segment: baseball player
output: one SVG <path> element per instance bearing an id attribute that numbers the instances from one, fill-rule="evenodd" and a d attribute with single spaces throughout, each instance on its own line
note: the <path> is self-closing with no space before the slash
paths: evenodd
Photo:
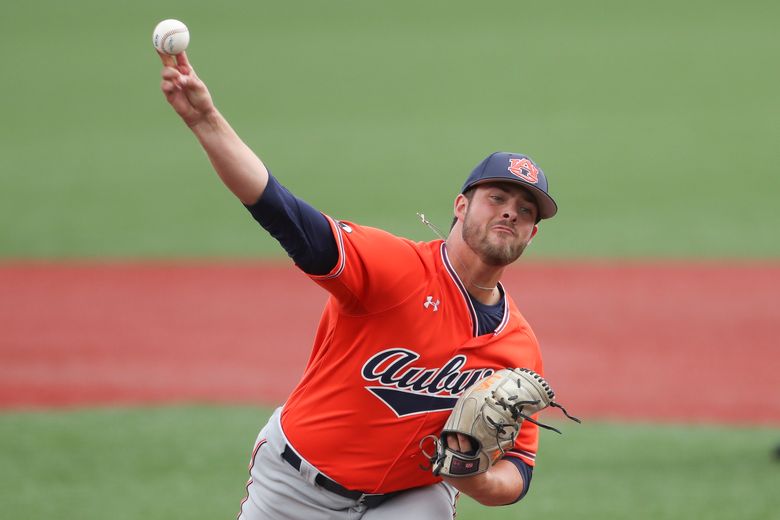
<path id="1" fill-rule="evenodd" d="M 459 395 L 477 381 L 505 367 L 525 367 L 540 374 L 544 371 L 536 337 L 499 280 L 505 268 L 518 258 L 537 232 L 539 220 L 552 217 L 558 208 L 547 191 L 547 179 L 528 156 L 498 152 L 484 159 L 469 175 L 454 201 L 454 222 L 446 239 L 417 243 L 385 232 L 322 214 L 284 188 L 218 112 L 207 89 L 183 53 L 175 57 L 162 54 L 162 89 L 169 103 L 200 141 L 218 175 L 264 229 L 280 242 L 299 269 L 329 293 L 304 374 L 284 405 L 276 410 L 259 435 L 250 460 L 250 478 L 238 519 L 453 519 L 460 491 L 491 507 L 518 502 L 529 490 L 538 444 L 538 425 L 524 420 L 513 446 L 484 473 L 458 478 L 437 476 L 420 446 L 427 437 L 439 435 Z M 469 438 L 458 433 L 442 435 L 449 449 L 466 454 L 474 449 Z"/>

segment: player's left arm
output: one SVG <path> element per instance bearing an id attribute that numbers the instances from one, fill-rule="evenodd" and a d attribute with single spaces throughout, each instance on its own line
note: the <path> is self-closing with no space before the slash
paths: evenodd
<path id="1" fill-rule="evenodd" d="M 451 478 L 443 477 L 445 481 L 483 505 L 490 506 L 500 506 L 514 503 L 524 496 L 530 483 L 531 470 L 527 468 L 524 476 L 516 464 L 509 460 L 503 459 L 493 464 L 487 471 L 468 477 Z M 472 450 L 472 444 L 466 436 L 459 434 L 450 434 L 447 438 L 447 443 L 451 449 L 466 453 Z"/>

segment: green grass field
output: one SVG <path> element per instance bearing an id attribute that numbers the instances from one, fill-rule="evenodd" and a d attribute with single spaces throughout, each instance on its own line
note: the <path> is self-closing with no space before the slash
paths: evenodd
<path id="1" fill-rule="evenodd" d="M 4 518 L 54 518 L 84 520 L 103 518 L 149 520 L 171 518 L 205 519 L 232 518 L 243 495 L 248 459 L 257 432 L 270 412 L 250 407 L 165 407 L 148 409 L 125 409 L 60 412 L 11 413 L 0 414 L 0 497 Z M 780 437 L 777 430 L 715 426 L 623 425 L 587 422 L 583 425 L 561 424 L 565 435 L 543 434 L 539 464 L 530 494 L 520 503 L 507 508 L 484 508 L 466 499 L 460 501 L 458 520 L 523 518 L 568 519 L 575 518 L 673 520 L 696 517 L 720 520 L 777 518 L 780 502 L 776 487 L 780 465 L 770 454 Z"/>
<path id="2" fill-rule="evenodd" d="M 213 257 L 280 255 L 278 245 L 261 233 L 220 185 L 194 139 L 166 105 L 159 91 L 159 61 L 151 45 L 151 32 L 158 19 L 182 18 L 191 28 L 190 56 L 225 115 L 286 185 L 319 208 L 338 217 L 375 225 L 418 239 L 432 238 L 414 215 L 421 210 L 446 227 L 452 201 L 469 170 L 493 150 L 525 151 L 546 169 L 561 209 L 559 217 L 545 224 L 529 255 L 541 257 L 778 257 L 780 240 L 769 238 L 780 223 L 775 201 L 780 187 L 780 142 L 776 21 L 780 16 L 780 3 L 768 1 L 621 2 L 410 1 L 182 2 L 102 2 L 83 0 L 66 4 L 46 1 L 8 4 L 0 21 L 0 49 L 6 65 L 0 135 L 0 258 Z"/>
<path id="3" fill-rule="evenodd" d="M 278 245 L 261 231 L 220 184 L 196 142 L 166 104 L 159 90 L 159 61 L 151 45 L 151 30 L 161 18 L 182 18 L 191 29 L 190 58 L 225 115 L 286 186 L 325 212 L 424 241 L 433 236 L 414 216 L 420 210 L 444 228 L 450 220 L 452 200 L 470 169 L 492 150 L 528 152 L 546 170 L 561 211 L 534 241 L 529 258 L 722 258 L 779 259 L 777 196 L 780 191 L 780 114 L 777 22 L 780 3 L 768 0 L 631 2 L 608 0 L 586 2 L 357 0 L 266 2 L 147 1 L 43 0 L 5 4 L 0 21 L 0 56 L 5 67 L 0 109 L 0 261 L 93 259 L 218 258 L 283 256 Z M 239 407 L 168 407 L 0 414 L 0 518 L 231 519 L 242 496 L 248 454 L 266 411 Z M 531 496 L 511 509 L 485 509 L 463 499 L 458 519 L 541 518 L 660 519 L 765 519 L 778 517 L 780 464 L 769 459 L 780 430 L 718 426 L 584 424 L 560 438 L 545 435 Z"/>

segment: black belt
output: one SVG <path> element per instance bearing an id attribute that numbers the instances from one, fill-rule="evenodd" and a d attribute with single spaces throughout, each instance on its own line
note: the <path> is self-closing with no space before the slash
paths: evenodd
<path id="1" fill-rule="evenodd" d="M 318 472 L 315 478 L 315 483 L 324 489 L 343 497 L 358 501 L 364 504 L 369 508 L 376 507 L 385 501 L 401 492 L 395 492 L 384 494 L 371 494 L 360 491 L 352 490 L 346 488 L 322 474 Z M 301 458 L 291 449 L 289 445 L 286 445 L 281 457 L 300 473 L 301 462 Z"/>

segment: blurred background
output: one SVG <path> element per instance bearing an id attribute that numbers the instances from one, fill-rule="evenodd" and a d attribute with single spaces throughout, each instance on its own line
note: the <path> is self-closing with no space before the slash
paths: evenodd
<path id="1" fill-rule="evenodd" d="M 665 362 L 677 376 L 705 370 L 712 385 L 695 397 L 717 401 L 735 415 L 699 415 L 688 407 L 671 416 L 662 410 L 676 408 L 672 390 L 650 412 L 590 413 L 591 420 L 544 445 L 530 496 L 511 508 L 485 509 L 463 499 L 458 518 L 513 518 L 542 513 L 547 518 L 775 518 L 780 504 L 775 488 L 780 470 L 773 451 L 780 440 L 780 393 L 776 379 L 780 311 L 774 297 L 780 281 L 778 65 L 780 4 L 766 0 L 661 2 L 412 1 L 166 2 L 43 1 L 7 4 L 0 22 L 0 56 L 5 66 L 0 104 L 0 399 L 0 500 L 8 518 L 130 518 L 233 518 L 247 477 L 245 466 L 254 437 L 280 396 L 232 399 L 206 386 L 191 394 L 142 397 L 154 383 L 148 374 L 105 386 L 124 390 L 82 400 L 58 398 L 57 387 L 41 390 L 41 381 L 58 380 L 57 366 L 69 366 L 71 379 L 62 383 L 77 386 L 123 358 L 100 347 L 121 344 L 122 353 L 146 349 L 162 360 L 154 376 L 164 381 L 167 369 L 187 362 L 167 351 L 193 322 L 166 319 L 171 308 L 214 324 L 196 350 L 204 371 L 235 344 L 248 353 L 265 332 L 249 308 L 239 334 L 218 329 L 226 300 L 262 297 L 262 287 L 248 288 L 240 276 L 248 266 L 289 269 L 279 246 L 263 233 L 213 174 L 206 156 L 159 92 L 160 62 L 151 44 L 152 28 L 163 18 L 180 18 L 192 32 L 188 55 L 226 118 L 289 189 L 326 213 L 419 240 L 434 238 L 414 214 L 420 211 L 444 229 L 450 221 L 452 200 L 471 168 L 494 150 L 526 152 L 544 168 L 561 212 L 543 228 L 511 279 L 522 295 L 524 261 L 537 277 L 536 295 L 578 268 L 576 298 L 529 299 L 528 318 L 537 321 L 548 365 L 576 403 L 578 387 L 566 378 L 591 369 L 616 373 L 619 390 L 645 378 L 644 395 L 652 397 L 652 376 L 629 360 L 655 357 L 645 346 L 663 341 Z M 574 355 L 555 337 L 565 325 L 555 320 L 566 303 L 600 325 L 580 332 L 585 344 L 606 344 L 615 325 L 640 331 L 642 352 L 623 352 L 627 366 Z M 193 269 L 233 268 L 231 282 L 203 290 Z M 299 331 L 309 342 L 324 295 L 315 292 Z M 107 316 L 118 301 L 148 310 L 140 323 Z M 673 305 L 662 336 L 640 319 L 660 306 Z M 165 281 L 180 275 L 197 303 L 176 304 Z M 303 368 L 309 344 L 302 338 L 301 353 L 264 362 Z M 631 285 L 606 288 L 606 282 L 629 269 Z M 136 275 L 154 284 L 148 292 L 132 292 Z M 26 364 L 32 350 L 50 354 L 46 363 Z M 32 377 L 39 386 L 33 398 L 24 382 Z M 661 300 L 642 299 L 662 287 Z M 706 362 L 699 364 L 704 342 L 710 350 Z M 648 266 L 653 270 L 645 277 L 633 270 Z M 53 323 L 66 311 L 69 323 Z M 700 345 L 686 357 L 686 344 Z"/>

